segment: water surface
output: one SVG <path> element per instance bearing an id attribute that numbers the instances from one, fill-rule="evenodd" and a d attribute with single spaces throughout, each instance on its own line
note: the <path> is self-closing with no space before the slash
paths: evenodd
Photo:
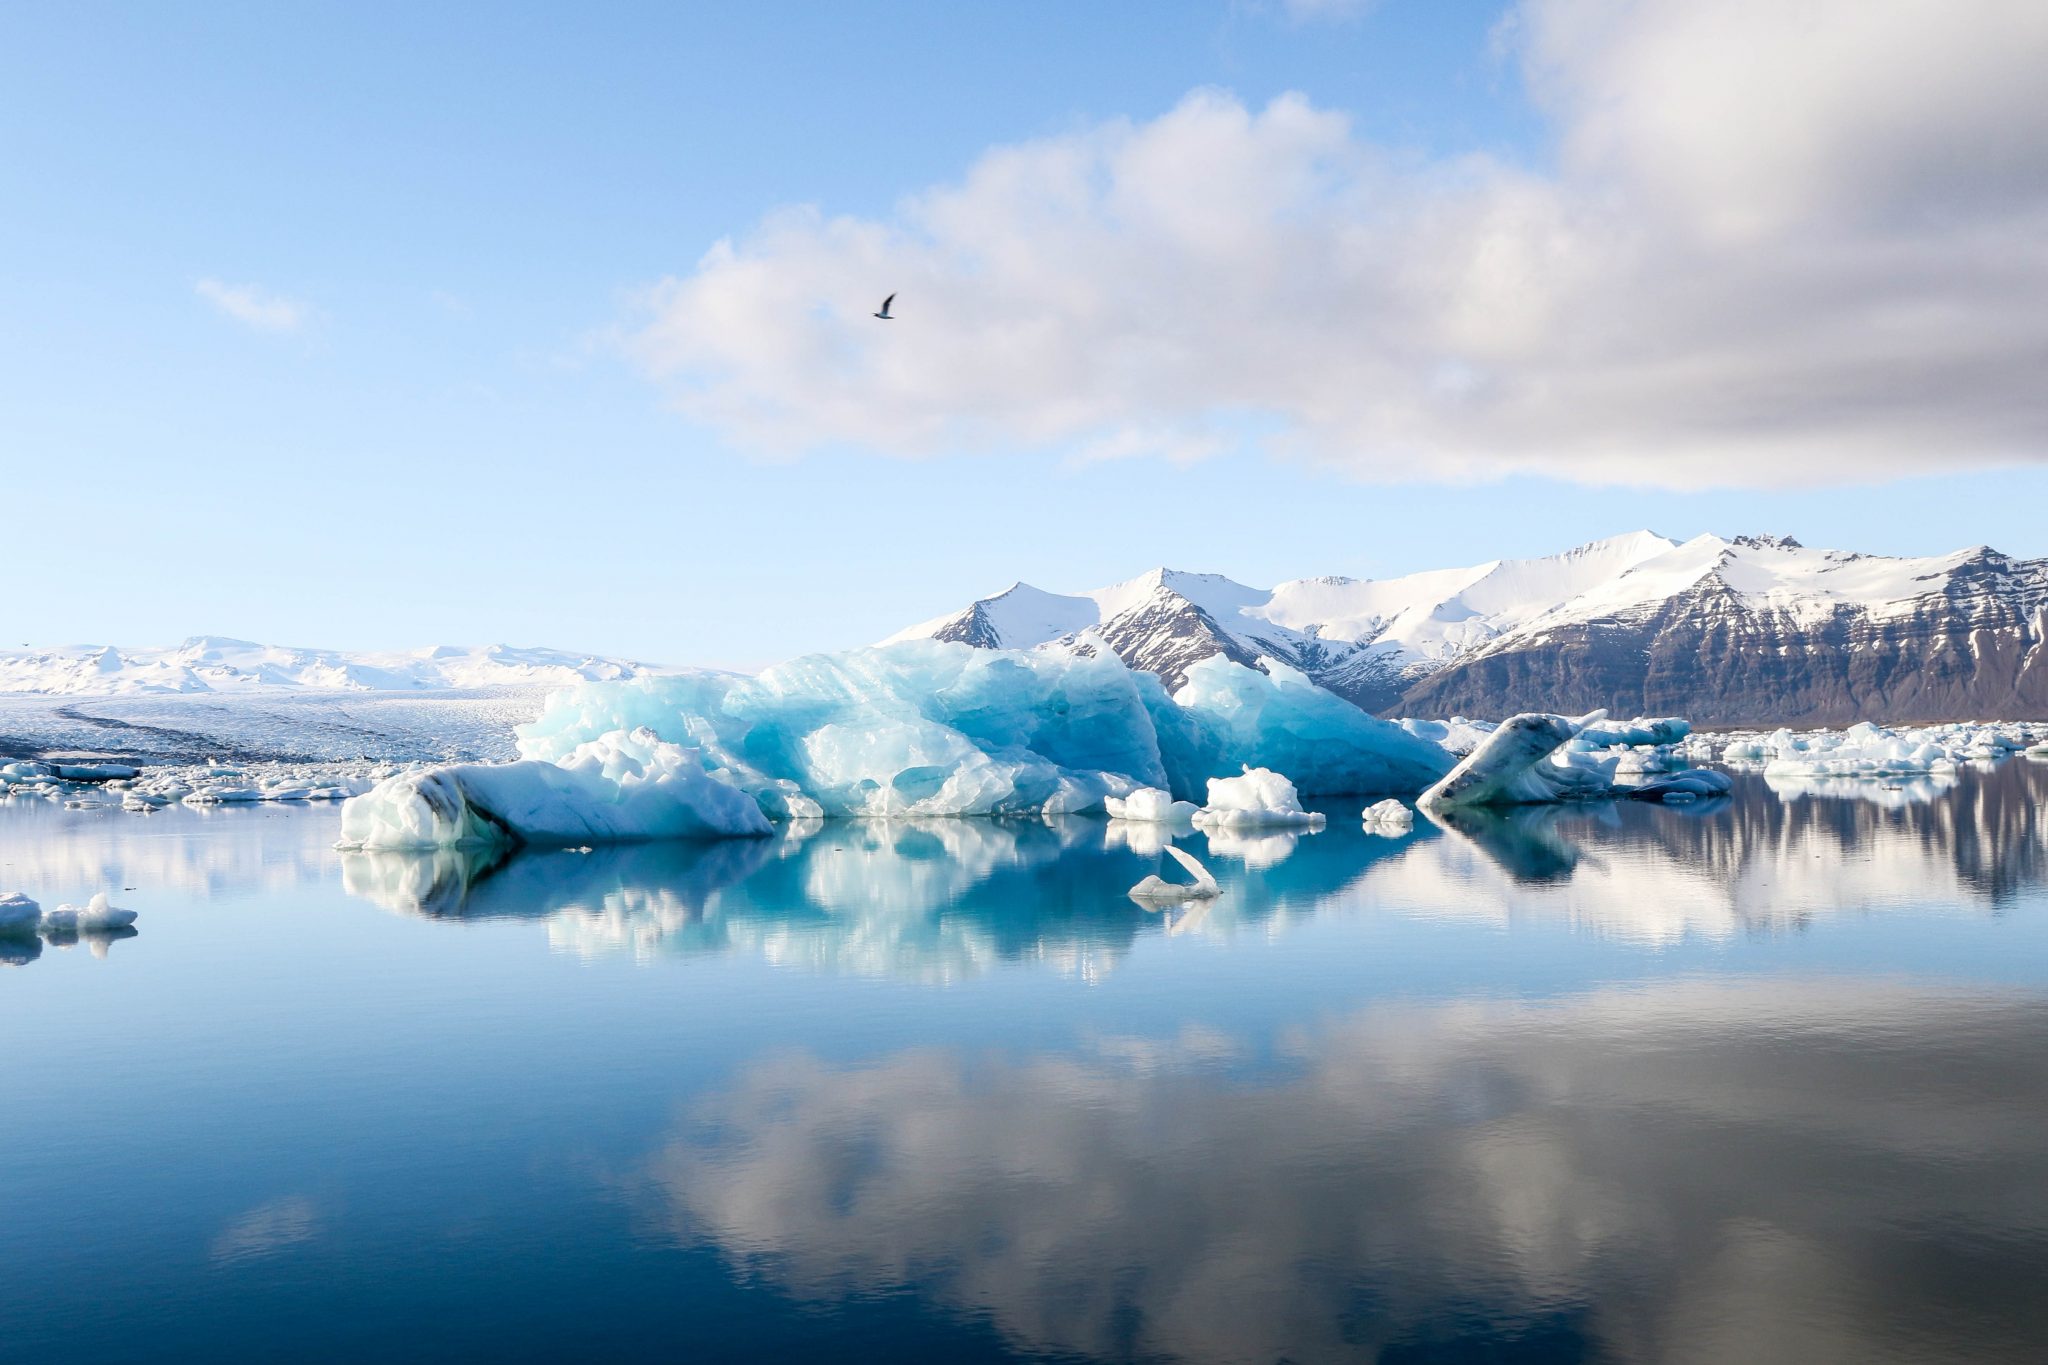
<path id="1" fill-rule="evenodd" d="M 332 809 L 174 810 L 151 816 L 0 805 L 0 882 L 52 904 L 108 887 L 143 916 L 132 940 L 12 950 L 0 986 L 0 1360 L 476 1358 L 1869 1361 L 2048 1360 L 2048 768 L 2019 761 L 1943 782 L 1779 791 L 1744 777 L 1734 800 L 1675 810 L 1625 805 L 1467 817 L 1394 839 L 1365 833 L 1346 804 L 1319 835 L 1180 839 L 1225 883 L 1215 904 L 1151 912 L 1122 893 L 1159 864 L 1160 830 L 1094 822 L 809 823 L 767 841 L 489 857 L 338 854 Z"/>

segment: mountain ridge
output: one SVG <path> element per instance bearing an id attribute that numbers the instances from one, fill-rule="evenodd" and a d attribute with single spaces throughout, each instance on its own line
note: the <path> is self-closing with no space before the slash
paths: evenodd
<path id="1" fill-rule="evenodd" d="M 1193 661 L 1218 652 L 1242 662 L 1276 658 L 1370 711 L 1419 716 L 1502 715 L 1527 709 L 1578 713 L 1601 706 L 1627 714 L 1678 713 L 1708 724 L 1840 724 L 1864 719 L 1906 722 L 2048 714 L 2048 560 L 2019 560 L 1983 545 L 1920 558 L 1810 549 L 1786 535 L 1696 536 L 1684 542 L 1639 530 L 1531 559 L 1505 559 L 1378 580 L 1320 576 L 1257 590 L 1218 576 L 1160 568 L 1090 593 L 1054 594 L 1024 583 L 889 637 L 958 639 L 984 648 L 1108 649 L 1176 687 Z"/>

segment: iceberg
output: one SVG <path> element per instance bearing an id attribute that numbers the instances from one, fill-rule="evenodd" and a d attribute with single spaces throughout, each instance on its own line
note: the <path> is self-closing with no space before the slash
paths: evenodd
<path id="1" fill-rule="evenodd" d="M 1152 823 L 1186 823 L 1201 809 L 1192 802 L 1174 800 L 1169 792 L 1160 788 L 1141 788 L 1123 797 L 1112 796 L 1105 799 L 1105 811 L 1113 819 Z"/>
<path id="2" fill-rule="evenodd" d="M 1172 713 L 1154 717 L 1175 794 L 1192 798 L 1207 778 L 1231 774 L 1245 766 L 1287 773 L 1303 796 L 1413 795 L 1445 775 L 1456 760 L 1440 745 L 1372 715 L 1312 682 L 1304 673 L 1271 658 L 1260 659 L 1260 669 L 1248 668 L 1217 655 L 1188 667 L 1186 683 L 1171 697 Z"/>
<path id="3" fill-rule="evenodd" d="M 699 751 L 663 741 L 643 728 L 607 733 L 566 751 L 558 762 L 529 759 L 508 764 L 453 765 L 391 777 L 342 805 L 342 847 L 367 850 L 422 849 L 490 844 L 566 847 L 598 842 L 762 836 L 772 828 L 755 799 L 706 770 Z"/>
<path id="4" fill-rule="evenodd" d="M 137 912 L 112 906 L 106 892 L 99 892 L 92 896 L 85 908 L 66 904 L 43 914 L 41 927 L 42 933 L 54 941 L 73 941 L 79 935 L 98 935 L 115 934 L 130 928 L 137 917 Z"/>
<path id="5" fill-rule="evenodd" d="M 1538 804 L 1613 793 L 1616 760 L 1591 753 L 1569 751 L 1566 746 L 1591 724 L 1605 717 L 1601 712 L 1576 720 L 1553 714 L 1527 713 L 1507 719 L 1441 781 L 1423 793 L 1418 803 L 1425 808 Z"/>
<path id="6" fill-rule="evenodd" d="M 1156 874 L 1149 875 L 1131 888 L 1128 894 L 1132 899 L 1154 904 L 1178 903 L 1193 899 L 1210 899 L 1220 894 L 1220 887 L 1208 869 L 1190 854 L 1170 843 L 1163 850 L 1181 864 L 1194 878 L 1193 883 L 1171 883 Z"/>
<path id="7" fill-rule="evenodd" d="M 43 918 L 39 903 L 17 891 L 0 892 L 0 937 L 20 937 L 34 934 Z"/>
<path id="8" fill-rule="evenodd" d="M 1208 783 L 1208 803 L 1191 817 L 1198 826 L 1237 830 L 1277 827 L 1315 827 L 1325 823 L 1325 816 L 1303 809 L 1295 785 L 1290 779 L 1271 770 L 1246 766 L 1239 777 L 1211 779 Z"/>
<path id="9" fill-rule="evenodd" d="M 1170 804 L 1202 794 L 1208 781 L 1252 767 L 1286 771 L 1305 795 L 1411 793 L 1447 773 L 1453 760 L 1438 746 L 1377 719 L 1275 661 L 1263 672 L 1215 656 L 1192 665 L 1183 688 L 1169 696 L 1156 676 L 1129 668 L 1112 655 L 976 649 L 956 643 L 922 640 L 793 660 L 751 676 L 700 672 L 579 686 L 552 696 L 539 718 L 518 730 L 521 758 L 552 763 L 599 737 L 636 728 L 699 752 L 705 768 L 752 797 L 771 819 L 810 815 L 904 817 L 1107 812 L 1111 798 L 1127 804 L 1144 788 L 1164 791 Z"/>
<path id="10" fill-rule="evenodd" d="M 1398 835 L 1412 828 L 1415 819 L 1413 809 L 1400 801 L 1389 798 L 1368 807 L 1362 812 L 1362 821 L 1367 832 L 1385 835 Z"/>

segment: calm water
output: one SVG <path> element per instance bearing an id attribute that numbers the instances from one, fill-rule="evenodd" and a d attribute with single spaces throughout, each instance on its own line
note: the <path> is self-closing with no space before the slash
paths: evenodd
<path id="1" fill-rule="evenodd" d="M 1125 836 L 1101 822 L 813 825 L 766 842 L 478 860 L 337 854 L 333 810 L 118 813 L 0 806 L 0 882 L 51 904 L 114 885 L 141 932 L 96 957 L 82 944 L 0 970 L 0 1358 L 10 1361 L 480 1359 L 1877 1361 L 2048 1360 L 2048 765 L 2020 760 L 1950 785 L 1781 796 L 1753 777 L 1715 807 L 1533 811 L 1388 839 L 1361 833 L 1349 803 L 1318 836 L 1232 842 L 1185 836 L 1226 885 L 1211 908 L 1148 913 L 1122 892 L 1161 863 L 1149 829 Z"/>

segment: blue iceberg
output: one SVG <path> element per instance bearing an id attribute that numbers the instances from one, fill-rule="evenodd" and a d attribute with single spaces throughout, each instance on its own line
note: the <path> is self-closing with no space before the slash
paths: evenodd
<path id="1" fill-rule="evenodd" d="M 720 794 L 745 795 L 755 814 L 769 818 L 1035 815 L 1102 811 L 1107 801 L 1152 788 L 1199 800 L 1211 779 L 1235 777 L 1249 767 L 1285 773 L 1302 795 L 1417 793 L 1449 771 L 1453 759 L 1443 748 L 1369 715 L 1276 662 L 1264 673 L 1216 657 L 1194 665 L 1178 693 L 1111 656 L 984 650 L 939 641 L 913 641 L 875 648 L 803 657 L 750 676 L 701 672 L 585 684 L 551 696 L 540 718 L 518 730 L 521 764 L 442 770 L 396 778 L 344 808 L 345 839 L 362 847 L 420 847 L 500 837 L 523 842 L 570 842 L 758 833 Z M 593 779 L 592 746 L 623 744 L 636 755 L 662 753 L 629 773 L 636 790 L 623 800 L 594 780 L 565 783 L 544 768 L 566 765 Z"/>

